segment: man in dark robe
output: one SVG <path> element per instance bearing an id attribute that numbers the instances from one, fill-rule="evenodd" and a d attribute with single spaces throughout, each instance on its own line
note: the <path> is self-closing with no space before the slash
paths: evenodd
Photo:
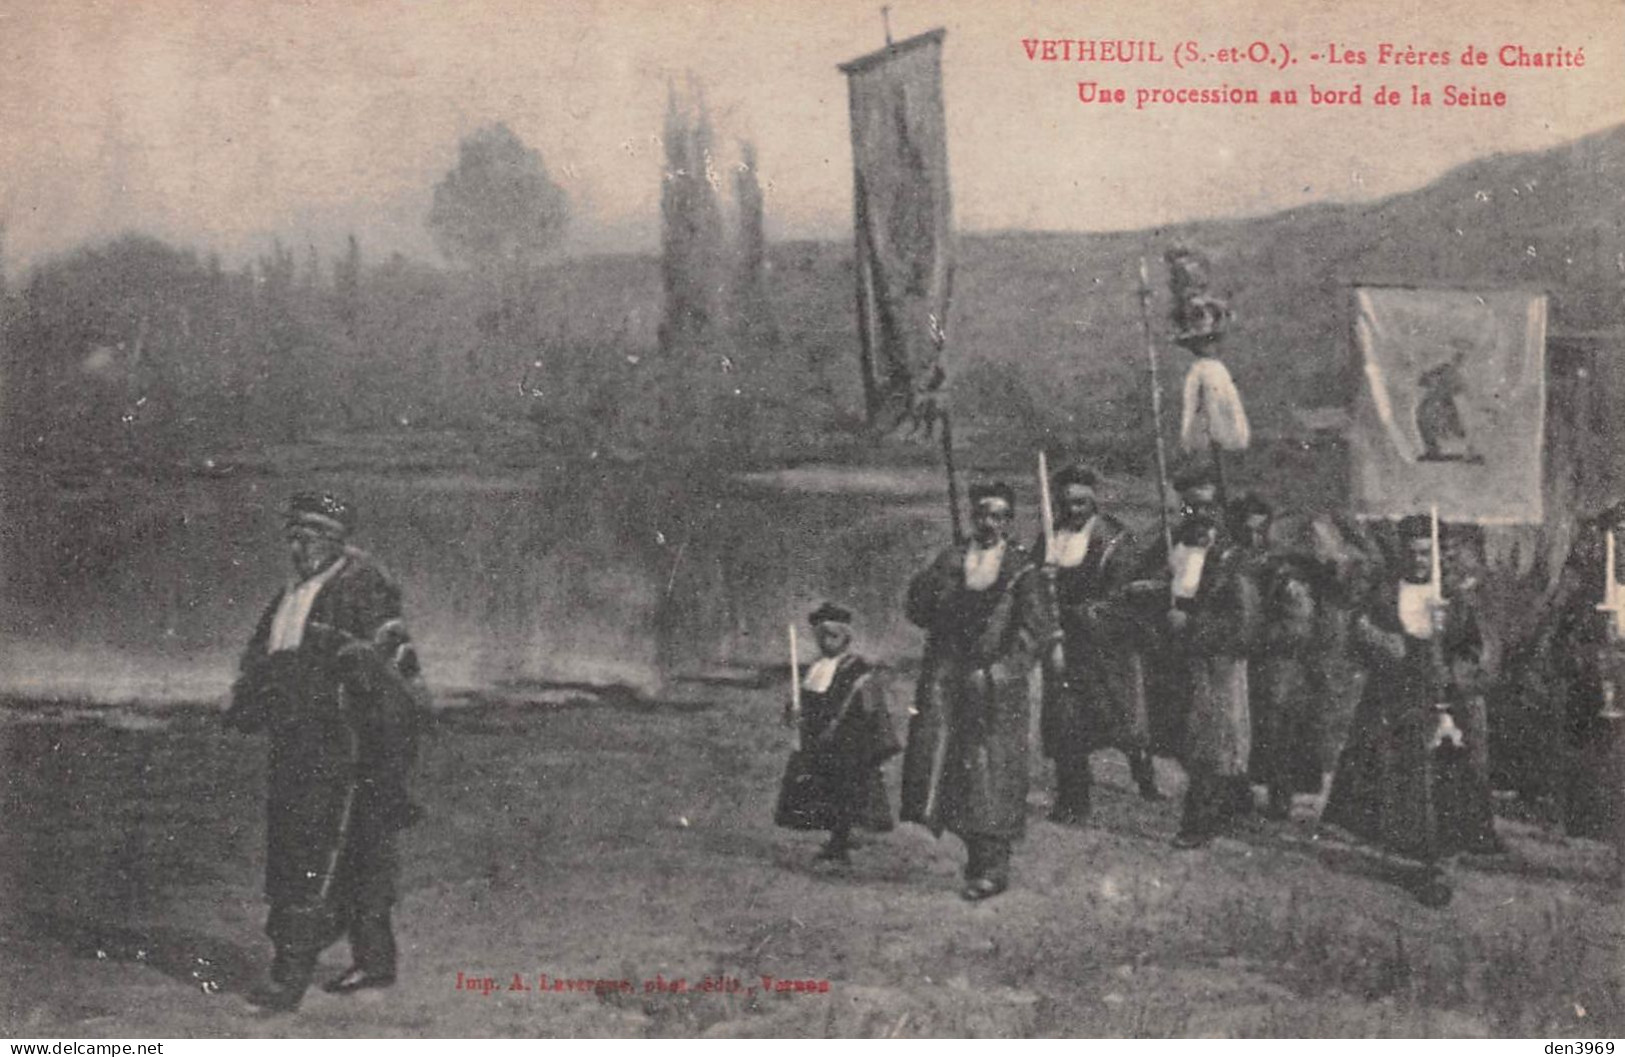
<path id="1" fill-rule="evenodd" d="M 1452 893 L 1442 868 L 1443 858 L 1460 851 L 1497 852 L 1488 779 L 1481 766 L 1487 731 L 1482 694 L 1484 646 L 1471 599 L 1459 592 L 1441 600 L 1434 575 L 1430 519 L 1413 515 L 1400 523 L 1403 566 L 1375 591 L 1352 628 L 1352 645 L 1367 664 L 1368 678 L 1350 737 L 1340 758 L 1322 819 L 1389 851 L 1421 862 L 1417 896 L 1430 906 L 1448 902 Z"/>
<path id="2" fill-rule="evenodd" d="M 1553 775 L 1567 832 L 1573 836 L 1607 839 L 1616 835 L 1625 815 L 1625 800 L 1612 760 L 1617 740 L 1625 734 L 1625 586 L 1618 583 L 1625 558 L 1625 505 L 1625 501 L 1578 525 L 1575 543 L 1551 598 L 1538 618 L 1532 656 L 1525 659 L 1523 676 L 1542 704 L 1538 714 L 1546 730 L 1530 731 L 1527 741 L 1544 749 L 1543 770 Z M 1614 540 L 1614 585 L 1606 585 L 1610 533 Z"/>
<path id="3" fill-rule="evenodd" d="M 949 547 L 911 581 L 905 606 L 908 619 L 926 630 L 927 640 L 904 763 L 902 819 L 924 825 L 939 835 L 945 828 L 966 842 L 968 857 L 962 896 L 973 901 L 992 897 L 1007 889 L 1012 844 L 1024 835 L 1028 776 L 1029 679 L 1040 651 L 1052 641 L 1053 627 L 1045 591 L 1023 548 L 1008 539 L 1014 516 L 1014 491 L 1002 483 L 971 489 L 973 539 L 969 544 Z"/>
<path id="4" fill-rule="evenodd" d="M 397 953 L 391 919 L 399 869 L 397 835 L 415 816 L 405 784 L 427 705 L 415 655 L 403 623 L 399 588 L 369 556 L 346 543 L 356 521 L 353 508 L 333 495 L 300 494 L 289 503 L 286 528 L 296 576 L 267 608 L 244 654 L 225 722 L 237 730 L 269 734 L 267 894 L 270 906 L 266 930 L 276 949 L 268 984 L 250 997 L 255 1004 L 276 1012 L 296 1008 L 310 982 L 321 950 L 343 935 L 349 938 L 354 965 L 325 986 L 340 994 L 394 983 Z"/>
<path id="5" fill-rule="evenodd" d="M 1124 595 L 1123 613 L 1131 622 L 1128 630 L 1142 657 L 1151 747 L 1152 753 L 1185 761 L 1191 687 L 1178 639 L 1172 633 L 1168 621 L 1170 566 L 1169 542 L 1159 535 L 1142 553 L 1136 563 L 1134 576 Z M 1172 483 L 1180 502 L 1178 528 L 1195 518 L 1204 518 L 1218 527 L 1219 536 L 1224 536 L 1224 512 L 1218 480 L 1212 465 L 1204 463 L 1193 466 L 1176 476 Z"/>
<path id="6" fill-rule="evenodd" d="M 884 685 L 870 662 L 850 650 L 852 613 L 843 607 L 826 602 L 808 617 L 822 656 L 800 674 L 800 716 L 786 715 L 799 725 L 797 750 L 791 756 L 782 781 L 774 821 L 787 829 L 829 831 L 830 837 L 817 856 L 818 860 L 849 864 L 854 826 L 882 833 L 894 827 L 880 766 L 901 750 L 892 727 Z"/>
<path id="7" fill-rule="evenodd" d="M 1200 848 L 1231 828 L 1237 818 L 1251 811 L 1252 804 L 1248 770 L 1251 742 L 1248 659 L 1259 624 L 1259 592 L 1245 551 L 1205 513 L 1188 515 L 1181 523 L 1168 563 L 1169 605 L 1166 616 L 1171 660 L 1180 673 L 1186 704 L 1184 764 L 1188 780 L 1175 847 Z"/>
<path id="8" fill-rule="evenodd" d="M 1261 574 L 1262 627 L 1249 668 L 1253 735 L 1250 769 L 1253 782 L 1268 787 L 1267 817 L 1288 819 L 1295 794 L 1315 794 L 1323 800 L 1357 705 L 1365 672 L 1348 647 L 1349 629 L 1361 585 L 1370 580 L 1369 567 L 1385 563 L 1373 559 L 1374 542 L 1359 523 L 1323 515 L 1289 515 L 1267 521 L 1268 550 Z M 1252 530 L 1238 529 L 1243 536 L 1257 536 Z"/>
<path id="9" fill-rule="evenodd" d="M 1143 662 L 1119 596 L 1129 581 L 1135 556 L 1133 538 L 1121 522 L 1098 509 L 1096 474 L 1075 464 L 1053 474 L 1051 485 L 1056 504 L 1055 555 L 1049 555 L 1042 535 L 1036 544 L 1034 559 L 1049 585 L 1058 620 L 1058 640 L 1045 656 L 1041 726 L 1043 748 L 1056 765 L 1056 795 L 1050 819 L 1065 824 L 1083 824 L 1090 814 L 1092 778 L 1089 755 L 1098 748 L 1119 748 L 1127 755 L 1131 772 L 1143 798 L 1159 800 L 1152 764 Z"/>
<path id="10" fill-rule="evenodd" d="M 1294 792 L 1319 792 L 1322 769 L 1316 743 L 1316 711 L 1324 702 L 1323 666 L 1315 663 L 1318 650 L 1316 592 L 1318 577 L 1313 562 L 1301 556 L 1273 553 L 1270 538 L 1275 515 L 1269 503 L 1256 493 L 1247 493 L 1232 503 L 1229 523 L 1247 573 L 1260 590 L 1260 628 L 1248 665 L 1251 739 L 1248 768 L 1251 781 L 1268 786 L 1268 818 L 1288 819 Z"/>
<path id="11" fill-rule="evenodd" d="M 1301 554 L 1274 556 L 1261 568 L 1262 630 L 1251 666 L 1253 741 L 1249 767 L 1253 780 L 1268 787 L 1267 817 L 1280 820 L 1289 818 L 1294 794 L 1322 792 L 1326 775 L 1332 770 L 1339 747 L 1326 657 L 1334 637 L 1323 602 L 1328 594 L 1328 574 L 1318 562 Z"/>

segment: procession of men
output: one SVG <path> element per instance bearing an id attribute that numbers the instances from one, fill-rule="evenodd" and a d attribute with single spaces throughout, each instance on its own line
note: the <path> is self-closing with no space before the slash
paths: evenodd
<path id="1" fill-rule="evenodd" d="M 1541 317 L 1545 303 L 1463 306 L 1455 291 L 1432 302 L 1361 295 L 1363 350 L 1372 361 L 1393 352 L 1370 347 L 1389 314 L 1412 324 L 1406 357 L 1368 371 L 1389 442 L 1415 448 L 1356 482 L 1364 524 L 1346 535 L 1335 514 L 1278 516 L 1266 497 L 1232 487 L 1252 436 L 1239 391 L 1219 353 L 1233 316 L 1203 254 L 1177 246 L 1166 255 L 1176 347 L 1189 354 L 1178 435 L 1185 468 L 1170 476 L 1164 455 L 1148 274 L 1142 262 L 1141 299 L 1152 382 L 1160 533 L 1140 538 L 1101 499 L 1099 473 L 1075 461 L 1050 474 L 1037 456 L 1041 534 L 1029 550 L 1013 538 L 1017 491 L 1005 480 L 971 487 L 968 538 L 960 531 L 949 433 L 943 432 L 955 537 L 910 583 L 903 612 L 926 636 L 902 768 L 901 820 L 958 836 L 965 846 L 963 898 L 984 901 L 1009 888 L 1016 845 L 1026 835 L 1031 709 L 1038 706 L 1037 745 L 1054 766 L 1048 820 L 1064 827 L 1090 826 L 1094 803 L 1093 754 L 1121 751 L 1140 797 L 1161 800 L 1153 755 L 1175 759 L 1186 777 L 1172 847 L 1186 851 L 1294 815 L 1296 796 L 1313 795 L 1321 822 L 1400 861 L 1405 885 L 1427 906 L 1441 906 L 1453 897 L 1446 862 L 1457 854 L 1501 855 L 1493 811 L 1489 696 L 1520 677 L 1545 683 L 1538 696 L 1561 703 L 1548 725 L 1565 766 L 1560 808 L 1570 833 L 1619 841 L 1619 682 L 1625 669 L 1625 588 L 1619 584 L 1615 535 L 1625 529 L 1625 501 L 1581 525 L 1568 562 L 1534 621 L 1533 647 L 1516 664 L 1496 666 L 1468 551 L 1472 524 L 1538 520 L 1538 499 L 1508 513 L 1488 505 L 1530 489 L 1528 458 L 1503 451 L 1508 486 L 1487 500 L 1485 457 L 1443 459 L 1429 434 L 1417 441 L 1397 425 L 1395 406 L 1411 400 L 1417 420 L 1440 416 L 1438 402 L 1473 398 L 1464 370 L 1470 344 L 1449 332 L 1476 311 L 1483 327 Z M 1456 523 L 1402 495 L 1419 482 L 1453 501 Z M 1445 398 L 1431 381 L 1440 355 L 1459 378 Z M 1456 434 L 1475 417 L 1450 404 Z M 853 783 L 852 794 L 872 806 L 872 784 Z"/>
<path id="2" fill-rule="evenodd" d="M 944 549 L 912 579 L 904 605 L 908 619 L 925 631 L 925 653 L 909 715 L 900 820 L 958 836 L 965 848 L 963 899 L 981 902 L 1009 888 L 1018 844 L 1028 832 L 1030 709 L 1038 706 L 1038 744 L 1054 766 L 1048 820 L 1063 828 L 1091 825 L 1093 753 L 1123 752 L 1139 796 L 1160 800 L 1152 752 L 1176 759 L 1187 779 L 1171 847 L 1191 850 L 1294 817 L 1296 795 L 1313 794 L 1320 821 L 1388 855 L 1405 887 L 1427 906 L 1444 905 L 1453 894 L 1445 864 L 1455 855 L 1500 855 L 1490 786 L 1485 642 L 1472 593 L 1441 570 L 1455 565 L 1435 520 L 1421 515 L 1400 521 L 1393 553 L 1352 583 L 1325 558 L 1270 539 L 1271 506 L 1251 492 L 1222 503 L 1207 469 L 1180 477 L 1181 515 L 1171 527 L 1172 549 L 1143 545 L 1100 503 L 1096 472 L 1068 463 L 1045 483 L 1056 500 L 1054 523 L 1030 551 L 1012 539 L 1017 493 L 1007 482 L 991 482 L 971 488 L 970 539 Z M 1583 640 L 1572 653 L 1572 679 L 1596 682 L 1597 695 L 1576 696 L 1562 735 L 1576 755 L 1600 753 L 1623 647 L 1587 599 L 1585 611 L 1559 598 L 1570 624 L 1552 633 Z M 832 840 L 819 858 L 844 863 L 850 820 L 883 832 L 892 820 L 876 811 L 879 765 L 892 750 L 852 733 L 843 741 L 858 753 L 849 790 L 825 781 L 820 796 L 852 804 L 833 811 Z M 874 731 L 877 697 L 825 707 L 809 729 L 833 746 L 835 725 Z M 1610 795 L 1592 789 L 1564 799 L 1574 833 L 1597 835 L 1617 808 Z M 1342 715 L 1328 672 L 1339 652 L 1363 673 L 1363 692 L 1352 716 Z M 836 614 L 842 650 L 850 641 L 851 611 L 827 604 L 811 617 L 816 630 Z M 781 798 L 805 779 L 794 760 Z M 1341 613 L 1344 635 L 1327 631 Z M 802 693 L 824 681 L 812 675 Z"/>
<path id="3" fill-rule="evenodd" d="M 1229 313 L 1191 254 L 1169 255 L 1178 292 L 1175 344 L 1192 354 L 1179 439 L 1186 465 L 1169 479 L 1158 440 L 1156 531 L 1132 531 L 1126 511 L 1109 510 L 1100 473 L 1081 462 L 1036 458 L 1039 534 L 1030 548 L 1018 539 L 1018 489 L 1008 480 L 980 480 L 969 489 L 968 532 L 964 532 L 951 465 L 952 540 L 909 580 L 902 612 L 925 638 L 904 740 L 896 735 L 884 671 L 857 650 L 859 613 L 828 599 L 807 617 L 817 655 L 803 668 L 791 629 L 793 684 L 785 715 L 797 738 L 775 802 L 778 826 L 829 833 L 815 859 L 838 870 L 851 866 L 860 830 L 883 834 L 896 826 L 882 767 L 900 753 L 901 820 L 963 843 L 962 899 L 989 901 L 1019 882 L 1019 845 L 1027 836 L 1034 747 L 1053 763 L 1046 836 L 1096 824 L 1095 755 L 1121 752 L 1139 799 L 1163 801 L 1154 757 L 1176 760 L 1185 777 L 1183 795 L 1171 815 L 1171 855 L 1302 817 L 1296 797 L 1314 795 L 1318 821 L 1400 861 L 1405 885 L 1428 907 L 1450 902 L 1452 857 L 1503 854 L 1492 799 L 1490 695 L 1506 674 L 1491 663 L 1495 646 L 1462 550 L 1468 535 L 1433 508 L 1374 525 L 1351 544 L 1332 517 L 1280 516 L 1266 496 L 1234 487 L 1251 432 L 1233 380 L 1217 353 Z M 395 984 L 393 921 L 400 833 L 417 819 L 406 785 L 427 703 L 395 581 L 351 541 L 359 519 L 352 503 L 332 493 L 298 493 L 282 513 L 294 575 L 266 610 L 244 654 L 226 722 L 239 731 L 268 734 L 266 927 L 275 955 L 254 1003 L 276 1013 L 299 1007 L 326 946 L 347 937 L 354 964 L 323 986 L 339 996 Z M 1619 581 L 1617 543 L 1625 524 L 1624 501 L 1582 524 L 1518 666 L 1561 704 L 1549 723 L 1565 763 L 1561 810 L 1571 834 L 1618 838 L 1622 799 L 1615 774 L 1625 664 L 1625 588 Z"/>

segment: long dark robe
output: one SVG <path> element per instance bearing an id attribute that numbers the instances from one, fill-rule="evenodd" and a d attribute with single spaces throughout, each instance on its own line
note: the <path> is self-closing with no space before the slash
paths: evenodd
<path id="1" fill-rule="evenodd" d="M 1136 627 L 1119 596 L 1130 580 L 1135 559 L 1133 538 L 1116 518 L 1099 514 L 1086 553 L 1080 565 L 1054 569 L 1054 601 L 1063 643 L 1064 671 L 1050 671 L 1046 657 L 1040 727 L 1045 754 L 1054 759 L 1074 759 L 1104 747 L 1136 752 L 1149 749 L 1150 735 L 1143 661 L 1134 631 Z M 1034 564 L 1042 567 L 1045 561 L 1045 541 L 1040 539 L 1034 549 Z"/>
<path id="2" fill-rule="evenodd" d="M 927 631 L 927 641 L 911 719 L 903 774 L 902 819 L 924 825 L 939 835 L 945 828 L 963 838 L 987 837 L 1013 840 L 1025 834 L 1031 678 L 1039 648 L 1051 640 L 1053 626 L 1040 578 L 1020 545 L 1009 542 L 996 581 L 985 590 L 971 591 L 964 582 L 965 547 L 950 547 L 911 581 L 905 609 L 910 620 Z"/>
<path id="3" fill-rule="evenodd" d="M 1459 850 L 1489 850 L 1495 846 L 1492 803 L 1483 765 L 1487 731 L 1481 691 L 1483 643 L 1469 598 L 1450 598 L 1445 630 L 1438 643 L 1406 635 L 1399 616 L 1397 583 L 1389 583 L 1379 590 L 1353 629 L 1353 645 L 1368 667 L 1368 678 L 1350 737 L 1338 763 L 1323 819 L 1389 851 L 1430 863 Z M 1430 745 L 1439 726 L 1438 704 L 1445 704 L 1466 744 L 1460 748 Z"/>
<path id="4" fill-rule="evenodd" d="M 1345 732 L 1329 677 L 1330 661 L 1338 646 L 1337 614 L 1325 603 L 1330 592 L 1325 571 L 1309 560 L 1274 558 L 1262 567 L 1263 629 L 1251 665 L 1253 741 L 1249 769 L 1252 781 L 1270 784 L 1275 795 L 1320 791 L 1324 775 L 1333 769 Z"/>
<path id="5" fill-rule="evenodd" d="M 823 693 L 802 691 L 800 729 L 801 747 L 790 756 L 781 784 L 775 812 L 775 824 L 791 829 L 841 831 L 855 826 L 882 833 L 894 827 L 880 764 L 902 750 L 892 726 L 884 687 L 870 663 L 851 653 L 841 658 L 829 689 Z"/>
<path id="6" fill-rule="evenodd" d="M 1511 772 L 1512 784 L 1527 792 L 1547 791 L 1555 794 L 1561 806 L 1566 831 L 1573 836 L 1607 838 L 1625 815 L 1625 798 L 1610 758 L 1617 738 L 1625 737 L 1625 721 L 1604 716 L 1606 697 L 1611 685 L 1616 710 L 1625 708 L 1625 643 L 1611 634 L 1607 625 L 1613 616 L 1597 609 L 1604 595 L 1606 528 L 1594 520 L 1581 525 L 1579 536 L 1529 642 L 1512 664 L 1518 707 L 1507 708 L 1496 749 L 1497 767 Z M 1625 549 L 1615 560 L 1625 569 Z M 1625 533 L 1617 541 L 1625 546 Z"/>
<path id="7" fill-rule="evenodd" d="M 1186 603 L 1189 620 L 1183 632 L 1173 636 L 1172 666 L 1183 675 L 1187 695 L 1183 760 L 1187 771 L 1195 769 L 1215 778 L 1238 778 L 1246 776 L 1251 747 L 1249 658 L 1260 623 L 1260 600 L 1255 567 L 1247 552 L 1222 539 L 1209 548 L 1195 597 Z"/>
<path id="8" fill-rule="evenodd" d="M 272 908 L 267 930 L 279 945 L 317 949 L 334 939 L 354 915 L 385 913 L 395 900 L 398 868 L 395 834 L 411 821 L 414 810 L 407 797 L 407 777 L 428 702 L 403 623 L 399 588 L 365 553 L 351 548 L 338 561 L 344 563 L 313 599 L 299 648 L 268 654 L 267 644 L 281 594 L 267 608 L 244 654 L 225 722 L 239 730 L 269 734 L 266 894 Z"/>
<path id="9" fill-rule="evenodd" d="M 1133 632 L 1141 643 L 1151 751 L 1178 759 L 1188 772 L 1194 763 L 1215 777 L 1244 775 L 1251 742 L 1249 657 L 1260 626 L 1261 601 L 1255 562 L 1223 532 L 1208 550 L 1196 596 L 1180 604 L 1191 617 L 1183 631 L 1171 631 L 1167 615 L 1171 605 L 1169 553 L 1163 541 L 1157 541 L 1139 558 L 1136 579 L 1124 593 L 1124 611 L 1134 622 Z"/>

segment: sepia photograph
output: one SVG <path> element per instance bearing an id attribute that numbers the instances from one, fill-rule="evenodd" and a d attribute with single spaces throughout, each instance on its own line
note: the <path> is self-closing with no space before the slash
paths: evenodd
<path id="1" fill-rule="evenodd" d="M 1623 0 L 1214 0 L 890 0 L 150 0 L 0 0 L 0 1035 L 10 1040 L 670 1038 L 1527 1039 L 1604 1055 L 1625 1032 L 1625 8 Z"/>

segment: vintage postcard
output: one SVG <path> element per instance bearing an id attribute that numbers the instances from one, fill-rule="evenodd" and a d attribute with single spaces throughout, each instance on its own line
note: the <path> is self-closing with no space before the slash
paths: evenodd
<path id="1" fill-rule="evenodd" d="M 0 1034 L 23 1041 L 302 1037 L 1505 1037 L 1581 1046 L 1625 1032 L 1619 898 L 1625 862 L 1625 595 L 1616 554 L 1625 508 L 1625 6 L 1617 0 L 1082 2 L 651 0 L 166 0 L 0 4 Z"/>

